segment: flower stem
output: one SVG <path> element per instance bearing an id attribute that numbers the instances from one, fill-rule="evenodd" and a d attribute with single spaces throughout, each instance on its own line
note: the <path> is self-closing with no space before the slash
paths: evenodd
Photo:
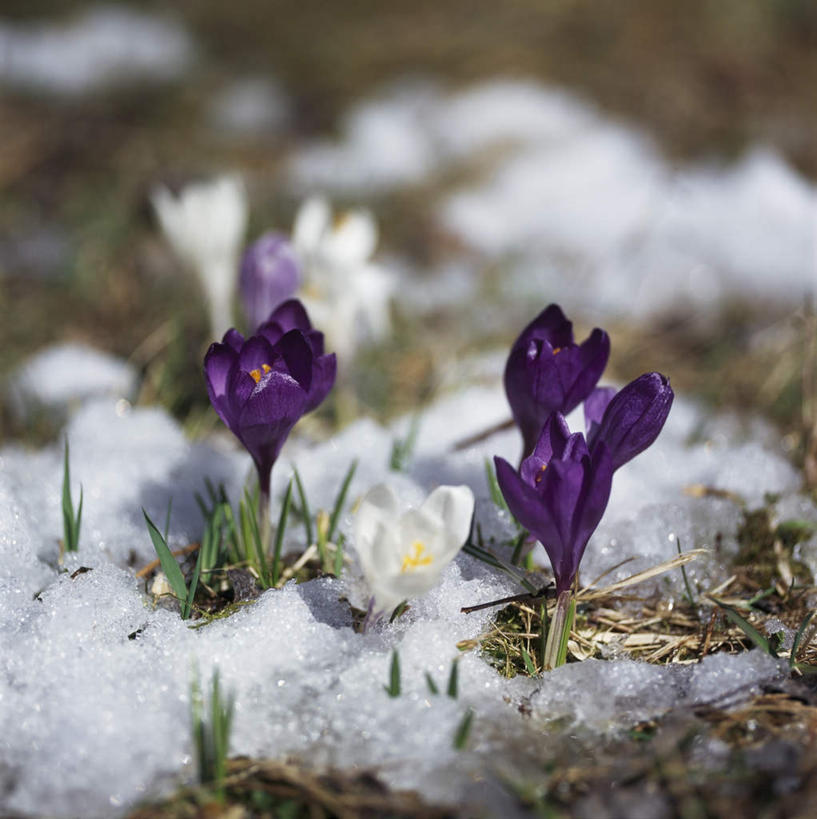
<path id="1" fill-rule="evenodd" d="M 567 641 L 572 624 L 575 611 L 575 603 L 570 589 L 562 591 L 558 594 L 556 606 L 548 631 L 543 666 L 544 670 L 551 670 L 565 663 L 566 659 L 566 649 Z"/>

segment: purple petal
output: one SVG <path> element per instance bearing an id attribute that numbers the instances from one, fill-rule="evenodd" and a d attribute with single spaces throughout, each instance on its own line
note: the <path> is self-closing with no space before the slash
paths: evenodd
<path id="1" fill-rule="evenodd" d="M 328 355 L 322 355 L 314 360 L 311 387 L 309 393 L 305 412 L 310 412 L 323 402 L 335 383 L 337 366 L 335 353 Z"/>
<path id="2" fill-rule="evenodd" d="M 662 429 L 670 410 L 674 395 L 667 378 L 659 373 L 653 372 L 641 376 L 628 384 L 613 397 L 604 414 L 593 441 L 594 449 L 601 441 L 609 448 L 614 469 L 618 469 L 653 443 Z"/>
<path id="3" fill-rule="evenodd" d="M 523 460 L 520 466 L 520 475 L 525 482 L 532 486 L 541 482 L 542 467 L 547 465 L 554 456 L 561 457 L 570 435 L 566 421 L 561 413 L 554 413 L 549 416 L 542 429 L 535 448 L 529 457 Z"/>
<path id="4" fill-rule="evenodd" d="M 563 548 L 558 527 L 552 516 L 552 510 L 546 505 L 535 489 L 526 483 L 511 466 L 508 462 L 498 456 L 494 458 L 497 480 L 505 500 L 511 512 L 524 527 L 544 545 L 550 557 L 551 551 L 559 557 Z"/>
<path id="5" fill-rule="evenodd" d="M 300 330 L 295 329 L 287 332 L 275 346 L 275 351 L 281 355 L 287 371 L 298 383 L 303 390 L 308 393 L 311 387 L 313 375 L 313 355 L 311 347 Z"/>
<path id="6" fill-rule="evenodd" d="M 570 384 L 566 386 L 565 403 L 562 411 L 567 414 L 585 400 L 592 391 L 602 374 L 608 362 L 610 351 L 610 340 L 608 334 L 597 327 L 592 332 L 588 339 L 579 346 L 575 352 L 571 351 L 573 369 L 569 376 Z"/>
<path id="7" fill-rule="evenodd" d="M 257 372 L 259 377 L 255 379 L 257 384 L 264 373 L 265 365 L 270 368 L 277 357 L 272 345 L 264 337 L 255 335 L 248 339 L 243 346 L 239 354 L 239 363 L 242 370 L 247 373 Z"/>
<path id="8" fill-rule="evenodd" d="M 204 365 L 204 371 L 212 401 L 213 396 L 220 397 L 224 395 L 226 391 L 228 375 L 231 367 L 238 359 L 237 352 L 225 343 L 215 343 L 211 344 L 205 356 Z"/>
<path id="9" fill-rule="evenodd" d="M 244 342 L 244 336 L 234 328 L 231 328 L 226 331 L 221 342 L 228 346 L 236 352 L 239 352 Z"/>
<path id="10" fill-rule="evenodd" d="M 239 285 L 241 298 L 245 313 L 252 328 L 256 328 L 265 321 L 273 310 L 296 291 L 300 282 L 300 272 L 297 258 L 290 244 L 282 235 L 267 232 L 247 249 L 241 262 Z"/>
<path id="11" fill-rule="evenodd" d="M 603 442 L 586 461 L 584 483 L 574 514 L 573 531 L 571 538 L 571 553 L 574 559 L 573 575 L 575 575 L 589 540 L 601 520 L 609 500 L 614 470 L 610 454 Z"/>
<path id="12" fill-rule="evenodd" d="M 584 401 L 584 407 L 585 427 L 587 434 L 588 445 L 592 446 L 594 429 L 600 424 L 605 411 L 611 400 L 616 394 L 615 388 L 611 387 L 596 387 Z"/>

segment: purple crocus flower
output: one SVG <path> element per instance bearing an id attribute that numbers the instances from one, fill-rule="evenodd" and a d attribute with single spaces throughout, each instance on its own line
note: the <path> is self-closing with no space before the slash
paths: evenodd
<path id="1" fill-rule="evenodd" d="M 504 386 L 514 419 L 523 436 L 524 456 L 533 451 L 545 421 L 554 411 L 566 415 L 589 396 L 606 366 L 610 350 L 609 335 L 597 327 L 581 345 L 574 343 L 572 325 L 557 305 L 551 304 L 525 328 L 512 347 L 504 372 Z"/>
<path id="2" fill-rule="evenodd" d="M 282 235 L 269 231 L 248 247 L 243 256 L 240 269 L 239 288 L 243 308 L 251 329 L 257 328 L 275 308 L 295 293 L 300 283 L 300 270 L 298 261 L 294 251 L 288 240 Z"/>
<path id="3" fill-rule="evenodd" d="M 642 375 L 628 384 L 617 393 L 613 388 L 597 388 L 588 397 L 584 405 L 588 444 L 591 450 L 603 441 L 610 452 L 614 469 L 618 469 L 652 444 L 662 429 L 669 413 L 674 397 L 668 378 L 657 372 Z"/>
<path id="4" fill-rule="evenodd" d="M 336 373 L 336 355 L 324 355 L 322 334 L 312 328 L 306 311 L 298 300 L 289 300 L 278 307 L 250 338 L 246 339 L 235 329 L 228 330 L 221 343 L 212 343 L 205 357 L 204 371 L 211 403 L 223 421 L 248 450 L 256 466 L 262 495 L 269 496 L 271 470 L 290 431 L 302 415 L 318 406 L 333 386 Z"/>
<path id="5" fill-rule="evenodd" d="M 558 593 L 569 591 L 590 537 L 601 520 L 610 495 L 614 467 L 609 451 L 603 440 L 590 452 L 582 433 L 571 434 L 562 413 L 555 412 L 547 419 L 532 454 L 523 460 L 518 473 L 506 460 L 495 457 L 497 480 L 510 510 L 524 527 L 544 545 L 551 563 Z"/>

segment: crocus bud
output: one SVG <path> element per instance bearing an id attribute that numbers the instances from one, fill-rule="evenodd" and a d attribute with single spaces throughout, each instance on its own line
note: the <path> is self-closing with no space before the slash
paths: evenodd
<path id="1" fill-rule="evenodd" d="M 619 468 L 652 444 L 660 432 L 668 416 L 674 397 L 668 378 L 655 371 L 643 375 L 626 385 L 610 400 L 598 425 L 592 424 L 588 435 L 591 451 L 603 442 L 610 452 L 614 469 Z"/>
<path id="2" fill-rule="evenodd" d="M 246 249 L 241 262 L 239 288 L 242 305 L 251 330 L 255 329 L 263 323 L 277 306 L 294 294 L 300 284 L 300 270 L 296 255 L 286 238 L 272 231 L 263 235 Z"/>
<path id="3" fill-rule="evenodd" d="M 533 453 L 523 461 L 518 473 L 504 458 L 495 458 L 497 481 L 510 510 L 523 526 L 542 543 L 550 560 L 558 592 L 567 591 L 571 587 L 590 537 L 600 521 L 606 507 L 611 490 L 613 470 L 609 452 L 603 442 L 590 453 L 582 433 L 571 434 L 563 417 L 555 412 L 545 424 Z"/>
<path id="4" fill-rule="evenodd" d="M 566 415 L 587 398 L 594 388 L 606 365 L 610 350 L 609 335 L 597 327 L 581 345 L 574 344 L 572 326 L 557 305 L 552 304 L 527 326 L 513 345 L 505 369 L 504 380 L 505 390 L 515 421 L 523 436 L 524 455 L 528 455 L 535 447 L 544 423 L 552 413 L 559 412 Z"/>

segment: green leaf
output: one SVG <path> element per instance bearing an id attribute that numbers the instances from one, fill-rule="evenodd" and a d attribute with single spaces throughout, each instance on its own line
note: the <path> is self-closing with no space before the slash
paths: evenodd
<path id="1" fill-rule="evenodd" d="M 439 695 L 439 690 L 433 678 L 429 672 L 425 672 L 425 678 L 427 686 L 429 690 L 432 695 Z"/>
<path id="2" fill-rule="evenodd" d="M 143 508 L 142 510 L 152 542 L 161 566 L 176 597 L 181 603 L 186 600 L 188 591 L 183 574 L 175 558 L 171 552 L 163 536 Z"/>
<path id="3" fill-rule="evenodd" d="M 338 539 L 334 556 L 334 561 L 333 572 L 336 577 L 340 577 L 343 569 L 345 537 L 341 534 Z"/>
<path id="4" fill-rule="evenodd" d="M 468 708 L 456 731 L 453 743 L 453 747 L 457 750 L 462 750 L 466 745 L 471 729 L 474 716 L 474 712 L 472 708 Z"/>
<path id="5" fill-rule="evenodd" d="M 416 413 L 412 417 L 406 437 L 403 439 L 398 439 L 393 442 L 390 459 L 389 467 L 391 471 L 399 472 L 405 470 L 409 462 L 415 447 L 420 425 L 420 414 Z"/>
<path id="6" fill-rule="evenodd" d="M 452 662 L 447 688 L 447 696 L 453 699 L 457 699 L 458 695 L 458 660 L 455 658 Z"/>
<path id="7" fill-rule="evenodd" d="M 521 651 L 526 670 L 529 676 L 536 677 L 537 673 L 534 661 L 527 650 L 522 646 Z"/>
<path id="8" fill-rule="evenodd" d="M 805 616 L 802 621 L 794 638 L 789 659 L 789 664 L 792 669 L 797 665 L 796 658 L 798 652 L 803 638 L 807 629 L 813 618 L 817 614 L 817 610 L 810 610 Z"/>
<path id="9" fill-rule="evenodd" d="M 726 615 L 736 626 L 742 630 L 751 641 L 765 652 L 776 658 L 778 656 L 775 648 L 771 645 L 770 641 L 766 638 L 736 611 L 734 607 L 715 598 L 710 597 L 719 607 L 723 609 Z"/>
<path id="10" fill-rule="evenodd" d="M 510 511 L 502 493 L 497 480 L 494 466 L 492 462 L 489 458 L 485 458 L 485 469 L 486 477 L 493 503 L 501 510 L 507 512 L 510 516 Z"/>
<path id="11" fill-rule="evenodd" d="M 291 504 L 293 481 L 291 478 L 287 488 L 282 505 L 278 523 L 274 545 L 271 574 L 271 582 L 272 586 L 276 586 L 278 582 L 280 573 L 282 545 Z"/>
<path id="12" fill-rule="evenodd" d="M 395 698 L 399 696 L 401 692 L 401 679 L 399 657 L 397 650 L 393 650 L 390 669 L 389 684 L 383 688 L 390 697 Z"/>
<path id="13" fill-rule="evenodd" d="M 568 647 L 568 640 L 575 616 L 576 605 L 575 596 L 571 600 L 564 628 L 560 636 L 559 648 L 557 658 L 557 667 L 565 664 L 566 662 Z"/>
<path id="14" fill-rule="evenodd" d="M 301 513 L 303 517 L 307 547 L 313 543 L 313 537 L 311 513 L 304 488 L 297 468 L 294 468 L 294 474 L 295 482 L 298 493 Z"/>
<path id="15" fill-rule="evenodd" d="M 201 544 L 198 551 L 197 558 L 187 594 L 181 607 L 181 613 L 182 619 L 188 619 L 190 615 L 195 597 L 200 576 L 203 557 L 203 550 Z"/>
<path id="16" fill-rule="evenodd" d="M 76 552 L 78 547 L 83 501 L 83 493 L 81 488 L 80 500 L 78 511 L 75 515 L 71 493 L 70 482 L 69 445 L 66 437 L 64 451 L 64 468 L 62 494 L 63 531 L 63 543 L 66 552 Z"/>
<path id="17" fill-rule="evenodd" d="M 687 602 L 691 605 L 695 605 L 695 598 L 690 585 L 686 571 L 685 565 L 682 564 L 680 567 L 686 591 Z M 680 538 L 676 538 L 676 544 L 678 555 L 682 555 L 682 550 L 680 540 Z"/>
<path id="18" fill-rule="evenodd" d="M 356 458 L 350 466 L 342 484 L 339 492 L 331 515 L 327 533 L 327 541 L 332 542 L 336 528 L 342 513 L 349 487 L 357 467 L 358 462 Z"/>

